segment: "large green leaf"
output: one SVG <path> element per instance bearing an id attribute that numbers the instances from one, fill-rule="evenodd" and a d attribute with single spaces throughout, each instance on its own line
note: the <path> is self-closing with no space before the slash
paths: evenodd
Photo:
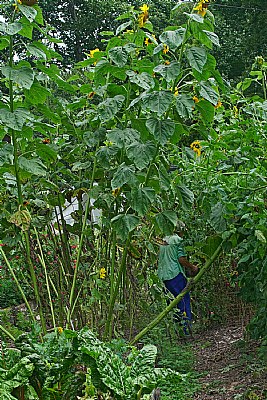
<path id="1" fill-rule="evenodd" d="M 193 110 L 195 106 L 195 104 L 191 96 L 186 94 L 181 94 L 177 96 L 176 101 L 176 108 L 178 113 L 180 117 L 188 119 L 189 118 L 192 116 Z"/>
<path id="2" fill-rule="evenodd" d="M 129 70 L 125 72 L 129 77 L 130 82 L 134 83 L 146 90 L 148 90 L 154 87 L 156 85 L 152 76 L 145 72 L 143 72 L 140 74 L 130 70 Z"/>
<path id="3" fill-rule="evenodd" d="M 50 91 L 43 86 L 37 81 L 35 80 L 30 89 L 29 90 L 25 90 L 25 94 L 24 92 L 26 98 L 30 103 L 35 105 L 37 104 L 41 104 L 45 103 L 46 100 L 48 95 L 50 95 Z"/>
<path id="4" fill-rule="evenodd" d="M 191 67 L 195 69 L 199 72 L 201 73 L 205 64 L 207 60 L 207 52 L 205 48 L 201 47 L 190 47 L 185 53 Z"/>
<path id="5" fill-rule="evenodd" d="M 120 165 L 115 173 L 111 182 L 111 185 L 112 189 L 120 188 L 121 187 L 125 184 L 130 184 L 135 182 L 136 180 L 134 167 L 132 166 L 128 166 L 124 163 Z"/>
<path id="6" fill-rule="evenodd" d="M 216 232 L 222 232 L 226 230 L 226 222 L 224 216 L 225 212 L 225 208 L 223 204 L 219 202 L 212 208 L 211 212 L 210 219 L 211 226 L 215 229 Z"/>
<path id="7" fill-rule="evenodd" d="M 115 354 L 110 352 L 109 355 L 103 351 L 99 356 L 97 360 L 98 371 L 100 372 L 102 380 L 106 386 L 122 399 L 131 398 L 132 385 L 128 381 L 129 373 L 129 369 L 119 357 Z"/>
<path id="8" fill-rule="evenodd" d="M 214 32 L 206 30 L 203 30 L 203 32 L 205 32 L 209 40 L 214 44 L 219 47 L 220 47 L 219 39 L 217 35 Z"/>
<path id="9" fill-rule="evenodd" d="M 36 154 L 44 161 L 50 163 L 55 162 L 57 158 L 57 152 L 52 146 L 52 145 L 42 143 L 38 143 L 37 145 L 36 143 Z"/>
<path id="10" fill-rule="evenodd" d="M 175 130 L 175 124 L 173 121 L 169 120 L 163 120 L 155 118 L 149 118 L 146 123 L 146 126 L 148 130 L 152 133 L 155 138 L 160 144 L 164 145 L 173 134 Z"/>
<path id="11" fill-rule="evenodd" d="M 0 109 L 0 120 L 8 127 L 15 130 L 20 131 L 21 131 L 22 128 L 26 120 L 26 119 L 30 117 L 30 114 L 28 110 L 21 108 L 17 108 L 13 113 L 6 109 Z"/>
<path id="12" fill-rule="evenodd" d="M 147 212 L 150 206 L 153 202 L 155 198 L 155 192 L 152 188 L 144 187 L 138 187 L 134 188 L 133 189 L 131 193 L 131 206 L 140 216 L 144 216 Z"/>
<path id="13" fill-rule="evenodd" d="M 159 37 L 160 41 L 165 44 L 172 50 L 176 50 L 183 42 L 186 30 L 185 28 L 180 28 L 174 31 L 166 31 L 162 33 Z"/>
<path id="14" fill-rule="evenodd" d="M 140 137 L 140 135 L 138 131 L 134 129 L 128 128 L 127 128 L 123 130 L 117 128 L 112 130 L 107 134 L 108 141 L 109 140 L 110 141 L 120 148 L 127 147 L 125 146 L 129 146 L 134 142 L 139 141 Z"/>
<path id="15" fill-rule="evenodd" d="M 10 80 L 13 81 L 23 88 L 30 89 L 33 83 L 34 79 L 34 74 L 33 70 L 27 67 L 21 67 L 17 69 L 9 67 L 10 66 L 5 66 L 1 68 L 1 70 L 3 75 Z"/>
<path id="16" fill-rule="evenodd" d="M 45 176 L 46 174 L 46 168 L 44 164 L 38 159 L 28 159 L 23 156 L 20 156 L 18 159 L 18 164 L 20 168 L 21 169 L 30 173 L 34 175 L 41 176 Z"/>
<path id="17" fill-rule="evenodd" d="M 133 161 L 136 167 L 141 170 L 142 169 L 147 167 L 147 166 L 154 157 L 156 153 L 157 148 L 153 142 L 149 141 L 142 143 L 136 141 L 130 144 L 126 149 L 126 152 L 129 159 Z"/>
<path id="18" fill-rule="evenodd" d="M 101 120 L 101 121 L 105 122 L 108 121 L 113 118 L 116 114 L 121 108 L 124 102 L 125 98 L 125 97 L 121 95 L 118 95 L 112 98 L 109 98 L 98 105 L 99 116 Z"/>
<path id="19" fill-rule="evenodd" d="M 19 32 L 22 28 L 22 24 L 19 22 L 15 22 L 11 23 L 3 24 L 5 25 L 5 29 L 6 30 L 2 31 L 8 35 L 14 35 Z"/>
<path id="20" fill-rule="evenodd" d="M 173 230 L 177 223 L 177 216 L 175 212 L 167 210 L 157 214 L 155 217 L 155 220 L 156 226 L 163 234 L 168 235 L 172 234 Z"/>
<path id="21" fill-rule="evenodd" d="M 33 7 L 27 6 L 20 4 L 22 5 L 18 5 L 18 7 L 21 13 L 27 18 L 29 22 L 33 22 L 35 18 L 37 15 L 37 10 Z"/>
<path id="22" fill-rule="evenodd" d="M 118 26 L 116 30 L 116 34 L 115 35 L 118 36 L 120 32 L 121 32 L 131 25 L 132 23 L 132 21 L 128 21 Z M 114 34 L 112 32 L 112 37 Z"/>
<path id="23" fill-rule="evenodd" d="M 188 208 L 191 208 L 194 201 L 194 193 L 184 185 L 182 184 L 178 185 L 177 184 L 176 190 L 177 188 L 177 194 L 183 209 L 186 210 L 188 210 Z"/>
<path id="24" fill-rule="evenodd" d="M 143 347 L 135 358 L 131 368 L 130 375 L 135 378 L 142 375 L 146 375 L 146 374 L 150 369 L 154 369 L 155 367 L 156 360 L 157 354 L 157 347 L 151 344 L 148 344 Z"/>
<path id="25" fill-rule="evenodd" d="M 32 39 L 33 28 L 33 24 L 24 16 L 23 15 L 19 22 L 21 23 L 22 27 L 23 28 L 19 31 L 19 35 L 20 35 L 29 39 Z"/>
<path id="26" fill-rule="evenodd" d="M 200 95 L 205 99 L 215 106 L 218 103 L 219 99 L 219 95 L 211 86 L 208 82 L 203 82 L 205 81 L 201 82 L 200 83 Z"/>
<path id="27" fill-rule="evenodd" d="M 156 91 L 145 95 L 142 99 L 143 106 L 144 108 L 156 113 L 159 116 L 163 115 L 168 109 L 173 100 L 173 96 L 171 92 L 167 91 Z"/>
<path id="28" fill-rule="evenodd" d="M 12 145 L 10 144 L 5 144 L 0 150 L 0 166 L 2 166 L 5 164 L 12 164 L 13 162 L 13 157 L 14 149 Z"/>
<path id="29" fill-rule="evenodd" d="M 112 217 L 111 223 L 113 228 L 116 232 L 119 237 L 123 240 L 126 240 L 128 236 L 129 232 L 133 231 L 138 225 L 140 221 L 138 217 L 134 215 L 130 214 L 120 214 L 113 218 Z"/>
<path id="30" fill-rule="evenodd" d="M 160 187 L 163 192 L 166 191 L 170 192 L 170 184 L 171 186 L 170 176 L 165 168 L 163 162 L 160 166 L 159 171 L 159 177 Z"/>
<path id="31" fill-rule="evenodd" d="M 7 37 L 0 37 L 0 50 L 2 50 L 9 46 L 9 38 Z"/>
<path id="32" fill-rule="evenodd" d="M 154 68 L 154 72 L 160 74 L 168 83 L 176 80 L 180 72 L 180 63 L 179 63 L 176 61 L 172 61 L 169 65 L 161 64 Z"/>
<path id="33" fill-rule="evenodd" d="M 42 60 L 46 60 L 47 58 L 47 54 L 42 48 L 38 47 L 35 45 L 29 44 L 28 46 L 27 44 L 27 49 L 30 54 L 35 57 Z M 37 41 L 36 43 L 38 43 Z"/>
<path id="34" fill-rule="evenodd" d="M 209 101 L 202 99 L 201 99 L 195 106 L 197 110 L 199 110 L 201 114 L 202 118 L 205 122 L 209 123 L 213 122 L 215 112 L 215 108 L 214 107 Z"/>
<path id="35" fill-rule="evenodd" d="M 126 50 L 123 47 L 119 46 L 120 47 L 115 47 L 111 49 L 110 49 L 108 53 L 111 60 L 119 67 L 123 67 L 127 63 L 128 59 L 128 54 Z"/>

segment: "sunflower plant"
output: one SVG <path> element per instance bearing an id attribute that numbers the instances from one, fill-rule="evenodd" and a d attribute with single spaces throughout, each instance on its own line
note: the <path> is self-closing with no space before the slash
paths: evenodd
<path id="1" fill-rule="evenodd" d="M 60 70 L 60 57 L 55 51 L 52 44 L 57 41 L 44 24 L 39 4 L 16 3 L 16 8 L 7 1 L 2 29 L 1 50 L 5 62 L 1 70 L 5 91 L 0 103 L 1 134 L 4 140 L 1 145 L 1 192 L 3 196 L 1 222 L 4 227 L 1 233 L 6 252 L 17 246 L 26 250 L 25 261 L 36 301 L 39 307 L 43 329 L 46 330 L 44 312 L 54 327 L 77 323 L 79 327 L 87 317 L 93 325 L 98 319 L 105 323 L 105 335 L 111 337 L 115 319 L 127 308 L 133 320 L 134 274 L 142 283 L 142 274 L 146 272 L 148 260 L 153 262 L 157 250 L 151 242 L 151 236 L 170 233 L 183 212 L 194 207 L 194 194 L 187 185 L 186 171 L 177 174 L 187 156 L 195 168 L 202 156 L 200 146 L 189 147 L 196 140 L 209 140 L 211 128 L 224 85 L 211 52 L 212 48 L 219 45 L 219 40 L 214 31 L 214 18 L 208 8 L 203 16 L 194 5 L 185 25 L 169 27 L 156 38 L 149 16 L 152 11 L 145 3 L 137 10 L 131 7 L 127 13 L 117 18 L 118 25 L 115 32 L 103 32 L 105 50 L 88 49 L 83 60 L 67 75 Z M 78 206 L 71 226 L 62 218 L 66 202 L 76 198 Z M 85 296 L 92 296 L 95 300 L 90 312 L 83 307 Z M 101 217 L 94 221 L 92 210 L 101 210 Z M 14 224 L 27 214 L 27 225 Z M 38 282 L 37 271 L 45 277 L 42 286 Z M 55 207 L 60 217 L 51 224 Z M 40 40 L 34 40 L 33 32 L 37 29 L 41 36 Z M 97 273 L 101 279 L 92 279 Z"/>

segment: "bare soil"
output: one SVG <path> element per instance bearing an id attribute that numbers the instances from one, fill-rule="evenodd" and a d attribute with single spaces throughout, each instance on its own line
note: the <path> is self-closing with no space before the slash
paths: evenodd
<path id="1" fill-rule="evenodd" d="M 194 395 L 194 400 L 258 400 L 267 400 L 267 371 L 266 364 L 259 360 L 257 356 L 258 342 L 245 340 L 245 326 L 239 321 L 232 322 L 211 328 L 202 333 L 197 335 L 193 343 L 193 347 L 196 355 L 196 362 L 195 369 L 200 375 L 200 380 L 203 389 Z"/>

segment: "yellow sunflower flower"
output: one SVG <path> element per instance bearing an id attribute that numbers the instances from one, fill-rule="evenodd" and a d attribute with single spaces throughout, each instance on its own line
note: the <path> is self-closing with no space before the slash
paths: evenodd
<path id="1" fill-rule="evenodd" d="M 143 4 L 143 5 L 139 7 L 140 9 L 143 13 L 147 13 L 149 9 L 149 6 L 147 4 Z"/>
<path id="2" fill-rule="evenodd" d="M 207 11 L 207 7 L 208 7 L 209 0 L 200 0 L 196 6 L 195 8 L 194 6 L 194 10 L 198 12 L 198 14 L 202 16 L 203 17 L 204 17 Z"/>
<path id="3" fill-rule="evenodd" d="M 120 194 L 120 190 L 122 189 L 119 188 L 115 188 L 117 189 L 112 190 L 112 194 L 115 198 L 116 197 Z"/>
<path id="4" fill-rule="evenodd" d="M 201 148 L 202 148 L 200 144 L 200 141 L 197 140 L 195 141 L 190 144 L 190 148 L 195 152 L 198 157 L 201 155 Z"/>
<path id="5" fill-rule="evenodd" d="M 107 272 L 105 268 L 103 267 L 102 267 L 99 272 L 99 275 L 100 279 L 105 279 Z"/>
<path id="6" fill-rule="evenodd" d="M 216 108 L 214 109 L 216 109 L 221 107 L 222 105 L 222 103 L 219 99 L 217 103 L 214 107 Z"/>
<path id="7" fill-rule="evenodd" d="M 163 54 L 167 54 L 169 51 L 169 46 L 168 46 L 164 44 L 163 53 Z"/>
<path id="8" fill-rule="evenodd" d="M 90 58 L 94 58 L 95 53 L 99 52 L 100 50 L 97 48 L 93 50 L 90 50 L 89 54 Z"/>

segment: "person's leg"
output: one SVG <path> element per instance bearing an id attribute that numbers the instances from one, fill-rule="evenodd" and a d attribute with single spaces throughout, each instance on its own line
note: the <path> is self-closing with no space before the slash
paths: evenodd
<path id="1" fill-rule="evenodd" d="M 191 333 L 191 322 L 192 318 L 190 301 L 190 297 L 189 293 L 186 293 L 182 300 L 177 304 L 178 313 L 175 313 L 175 320 L 180 323 L 183 327 L 184 333 L 187 335 Z M 174 278 L 170 280 L 164 281 L 165 286 L 176 298 L 182 291 L 186 287 L 187 281 L 183 274 L 181 273 Z"/>

